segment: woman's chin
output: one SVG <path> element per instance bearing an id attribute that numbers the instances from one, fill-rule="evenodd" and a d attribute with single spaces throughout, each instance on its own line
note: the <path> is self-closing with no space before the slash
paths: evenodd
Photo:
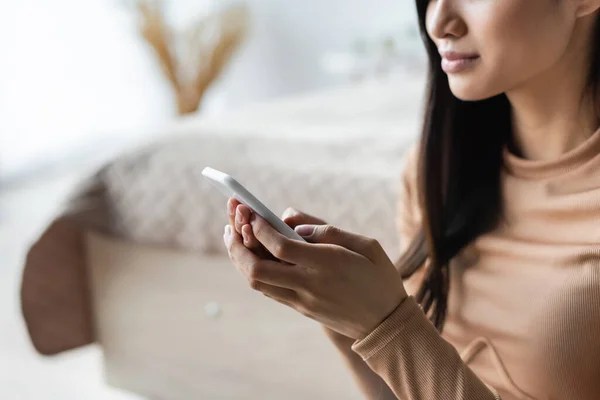
<path id="1" fill-rule="evenodd" d="M 455 77 L 449 76 L 449 85 L 451 91 L 455 97 L 463 101 L 479 101 L 488 99 L 501 93 L 490 90 L 486 90 L 486 86 L 475 80 L 461 77 Z"/>

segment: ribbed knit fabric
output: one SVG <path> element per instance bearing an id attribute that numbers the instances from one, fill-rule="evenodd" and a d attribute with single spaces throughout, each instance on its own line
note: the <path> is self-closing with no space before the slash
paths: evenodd
<path id="1" fill-rule="evenodd" d="M 442 336 L 438 333 L 412 297 L 405 300 L 385 321 L 363 340 L 352 347 L 387 383 L 399 399 L 482 400 L 549 399 L 600 400 L 600 130 L 582 145 L 551 162 L 539 162 L 520 159 L 506 151 L 502 183 L 505 217 L 494 231 L 479 238 L 461 252 L 451 264 L 451 285 L 447 323 Z M 416 151 L 409 156 L 403 179 L 398 217 L 398 225 L 405 247 L 418 228 L 420 220 L 416 189 Z M 419 284 L 418 275 L 405 283 L 408 293 L 414 294 Z"/>

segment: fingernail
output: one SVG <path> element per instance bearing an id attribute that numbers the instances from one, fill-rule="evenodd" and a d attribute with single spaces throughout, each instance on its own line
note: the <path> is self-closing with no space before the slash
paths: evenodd
<path id="1" fill-rule="evenodd" d="M 314 232 L 315 226 L 313 225 L 300 225 L 295 228 L 296 233 L 303 237 L 307 237 L 311 236 Z"/>
<path id="2" fill-rule="evenodd" d="M 248 243 L 249 239 L 247 233 L 243 230 L 242 229 L 242 234 L 244 243 Z"/>
<path id="3" fill-rule="evenodd" d="M 228 201 L 228 212 L 230 216 L 233 216 L 235 212 L 233 205 L 231 201 Z"/>
<path id="4" fill-rule="evenodd" d="M 243 217 L 240 211 L 238 209 L 236 212 L 236 220 L 238 223 L 242 223 Z"/>

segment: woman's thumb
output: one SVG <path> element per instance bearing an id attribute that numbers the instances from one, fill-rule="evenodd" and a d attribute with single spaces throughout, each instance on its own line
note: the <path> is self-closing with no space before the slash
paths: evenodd
<path id="1" fill-rule="evenodd" d="M 298 234 L 309 241 L 314 243 L 331 244 L 339 245 L 343 247 L 352 248 L 358 236 L 342 230 L 332 225 L 324 225 L 304 224 L 296 227 L 295 230 Z"/>
<path id="2" fill-rule="evenodd" d="M 304 224 L 296 227 L 295 231 L 309 242 L 314 243 L 338 245 L 354 252 L 362 255 L 374 262 L 382 261 L 382 257 L 388 258 L 385 253 L 377 241 L 364 236 L 348 232 L 331 225 L 316 225 Z"/>
<path id="3" fill-rule="evenodd" d="M 281 219 L 288 225 L 294 228 L 299 225 L 307 224 L 318 225 L 322 225 L 326 223 L 318 218 L 304 213 L 300 211 L 293 208 L 287 208 L 283 214 Z"/>
<path id="4" fill-rule="evenodd" d="M 305 224 L 303 225 L 299 225 L 295 227 L 295 229 L 296 233 L 297 233 L 304 238 L 309 238 L 314 235 L 316 226 L 314 225 L 309 225 Z"/>

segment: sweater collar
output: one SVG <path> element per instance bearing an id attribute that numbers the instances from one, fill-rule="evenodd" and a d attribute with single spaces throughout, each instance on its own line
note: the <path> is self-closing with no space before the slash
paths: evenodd
<path id="1" fill-rule="evenodd" d="M 560 175 L 584 165 L 600 153 L 600 128 L 589 138 L 583 143 L 556 159 L 548 161 L 539 161 L 523 159 L 515 155 L 509 151 L 508 147 L 504 147 L 504 164 L 509 173 L 516 176 L 528 179 L 542 179 Z"/>

